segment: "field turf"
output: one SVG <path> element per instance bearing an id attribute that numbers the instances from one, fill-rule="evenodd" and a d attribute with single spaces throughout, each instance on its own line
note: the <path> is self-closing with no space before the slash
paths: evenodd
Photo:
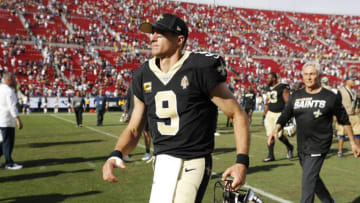
<path id="1" fill-rule="evenodd" d="M 0 169 L 0 202 L 25 203 L 51 203 L 55 202 L 88 203 L 143 203 L 148 202 L 152 179 L 152 165 L 141 161 L 144 151 L 144 142 L 142 138 L 138 146 L 131 154 L 132 161 L 126 164 L 126 170 L 116 170 L 116 174 L 121 181 L 113 184 L 102 181 L 102 166 L 107 156 L 114 148 L 116 139 L 126 125 L 119 122 L 121 112 L 109 112 L 105 114 L 104 126 L 96 127 L 96 114 L 84 113 L 84 127 L 80 128 L 76 127 L 74 114 L 61 113 L 57 114 L 33 114 L 21 116 L 25 129 L 16 132 L 15 148 L 13 154 L 14 160 L 24 166 L 23 170 L 13 171 Z M 263 163 L 262 159 L 267 155 L 266 140 L 264 129 L 261 123 L 262 118 L 260 113 L 255 113 L 251 130 L 251 146 L 250 157 L 251 163 L 247 177 L 247 185 L 253 187 L 265 202 L 299 202 L 301 186 L 301 171 L 297 156 L 291 160 L 286 160 L 286 149 L 283 144 L 277 142 L 275 146 L 276 162 Z M 321 176 L 331 193 L 338 203 L 360 202 L 360 160 L 353 157 L 350 150 L 349 141 L 345 142 L 345 158 L 336 157 L 337 140 L 334 139 L 332 147 L 321 172 Z M 216 146 L 213 155 L 214 162 L 213 176 L 209 185 L 203 203 L 212 203 L 214 183 L 221 177 L 221 173 L 235 161 L 235 148 L 232 128 L 225 127 L 226 117 L 221 113 L 219 117 L 218 131 L 222 134 L 216 138 Z M 291 143 L 296 144 L 296 138 L 290 138 Z M 4 165 L 4 157 L 0 160 Z M 315 202 L 320 202 L 317 198 Z"/>

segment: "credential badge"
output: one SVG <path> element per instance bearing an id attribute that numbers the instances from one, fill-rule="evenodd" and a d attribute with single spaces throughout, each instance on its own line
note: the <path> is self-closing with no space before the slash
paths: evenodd
<path id="1" fill-rule="evenodd" d="M 189 81 L 187 76 L 186 75 L 182 78 L 181 82 L 181 86 L 184 90 L 185 89 L 189 86 Z"/>

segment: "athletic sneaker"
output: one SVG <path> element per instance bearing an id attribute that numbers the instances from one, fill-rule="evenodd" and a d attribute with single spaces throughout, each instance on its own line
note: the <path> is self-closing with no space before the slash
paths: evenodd
<path id="1" fill-rule="evenodd" d="M 12 163 L 14 164 L 6 165 L 5 164 L 5 169 L 8 170 L 18 170 L 22 168 L 23 168 L 23 166 L 16 163 Z"/>
<path id="2" fill-rule="evenodd" d="M 293 146 L 290 150 L 289 148 L 287 154 L 287 159 L 292 159 L 293 157 Z"/>
<path id="3" fill-rule="evenodd" d="M 130 162 L 131 160 L 129 156 L 128 155 L 126 156 L 122 159 L 126 162 Z"/>
<path id="4" fill-rule="evenodd" d="M 142 158 L 143 161 L 147 161 L 147 160 L 151 159 L 151 157 L 150 153 L 145 153 L 143 157 Z"/>
<path id="5" fill-rule="evenodd" d="M 345 157 L 344 156 L 343 152 L 338 152 L 337 155 L 339 158 Z"/>
<path id="6" fill-rule="evenodd" d="M 262 161 L 264 162 L 268 162 L 275 161 L 275 158 L 273 157 L 267 157 Z"/>
<path id="7" fill-rule="evenodd" d="M 214 135 L 215 136 L 219 136 L 222 135 L 218 132 L 215 132 Z"/>

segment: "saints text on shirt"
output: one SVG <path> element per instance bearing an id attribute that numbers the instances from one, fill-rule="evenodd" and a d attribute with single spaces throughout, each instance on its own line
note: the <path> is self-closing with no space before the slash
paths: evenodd
<path id="1" fill-rule="evenodd" d="M 300 109 L 317 108 L 325 108 L 326 106 L 326 100 L 313 100 L 313 98 L 312 97 L 308 97 L 306 98 L 302 98 L 296 99 L 294 105 L 294 109 Z"/>

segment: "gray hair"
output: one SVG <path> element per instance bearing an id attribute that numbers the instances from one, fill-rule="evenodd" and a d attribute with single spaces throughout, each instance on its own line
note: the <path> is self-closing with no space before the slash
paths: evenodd
<path id="1" fill-rule="evenodd" d="M 318 74 L 318 76 L 320 76 L 322 72 L 322 69 L 320 64 L 316 61 L 309 61 L 305 63 L 302 68 L 302 72 L 304 72 L 304 69 L 310 66 L 315 68 L 317 70 Z"/>
<path id="2" fill-rule="evenodd" d="M 2 76 L 2 83 L 4 83 L 8 80 L 10 79 L 13 80 L 13 75 L 9 72 L 4 72 Z"/>

